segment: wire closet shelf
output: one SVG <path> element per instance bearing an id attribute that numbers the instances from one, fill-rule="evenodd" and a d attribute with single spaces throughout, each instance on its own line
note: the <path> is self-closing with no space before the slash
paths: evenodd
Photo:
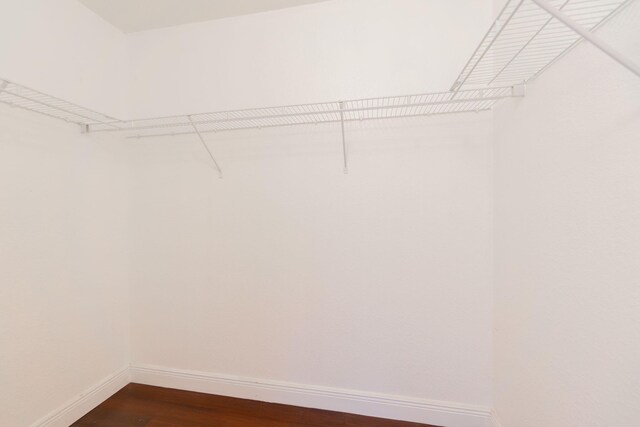
<path id="1" fill-rule="evenodd" d="M 79 125 L 84 126 L 96 124 L 102 124 L 108 127 L 107 123 L 116 121 L 117 119 L 78 105 L 24 86 L 5 80 L 0 79 L 0 102 L 14 107 L 23 109 Z"/>
<path id="2" fill-rule="evenodd" d="M 557 19 L 532 0 L 509 0 L 465 66 L 452 87 L 453 91 L 472 88 L 500 86 L 526 83 L 539 75 L 583 39 L 577 32 Z M 633 0 L 546 0 L 548 4 L 565 15 L 586 30 L 594 31 Z"/>
<path id="3" fill-rule="evenodd" d="M 202 133 L 299 125 L 341 123 L 344 143 L 344 125 L 348 122 L 381 119 L 403 118 L 490 110 L 500 99 L 524 95 L 524 84 L 537 76 L 585 37 L 640 76 L 639 68 L 613 53 L 590 35 L 596 29 L 633 0 L 508 0 L 497 18 L 465 66 L 449 92 L 430 93 L 330 102 L 259 108 L 133 120 L 120 120 L 0 78 L 0 102 L 80 125 L 84 132 L 120 132 L 131 138 L 139 138 L 172 135 L 195 134 L 202 140 Z"/>
<path id="4" fill-rule="evenodd" d="M 104 123 L 94 123 L 89 126 L 90 132 L 123 132 L 130 138 L 191 134 L 196 133 L 195 127 L 201 133 L 246 129 L 256 129 L 300 125 L 309 125 L 383 119 L 402 118 L 468 112 L 476 112 L 491 109 L 495 103 L 502 99 L 513 96 L 514 91 L 512 87 L 493 88 L 463 91 L 456 94 L 450 92 L 418 94 L 402 96 L 373 98 L 335 102 L 316 103 L 207 113 Z"/>

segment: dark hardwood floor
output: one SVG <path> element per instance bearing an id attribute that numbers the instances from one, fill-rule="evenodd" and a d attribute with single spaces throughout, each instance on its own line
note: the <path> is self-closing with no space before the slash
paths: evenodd
<path id="1" fill-rule="evenodd" d="M 341 427 L 436 427 L 415 423 L 387 420 L 342 413 L 225 397 L 143 385 L 131 383 L 75 423 L 74 427 L 99 426 L 120 427 L 131 426 L 162 427 Z"/>

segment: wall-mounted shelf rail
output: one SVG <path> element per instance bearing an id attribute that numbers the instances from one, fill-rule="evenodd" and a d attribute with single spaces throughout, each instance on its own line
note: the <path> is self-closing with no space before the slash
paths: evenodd
<path id="1" fill-rule="evenodd" d="M 335 102 L 307 104 L 216 112 L 137 120 L 90 124 L 89 132 L 120 132 L 131 138 L 191 134 L 195 133 L 194 124 L 201 133 L 300 125 L 307 125 L 422 116 L 489 110 L 499 100 L 514 96 L 514 90 L 511 86 L 487 89 L 462 91 L 455 94 L 451 92 L 418 94 L 392 97 L 384 97 Z"/>
<path id="2" fill-rule="evenodd" d="M 135 120 L 119 120 L 11 82 L 0 79 L 0 102 L 80 125 L 83 132 L 117 132 L 129 138 L 138 138 L 195 134 L 209 155 L 221 178 L 222 170 L 203 137 L 204 133 L 248 129 L 257 129 L 301 125 L 312 125 L 332 123 L 340 124 L 342 139 L 344 173 L 348 172 L 347 145 L 345 135 L 345 123 L 357 121 L 406 118 L 435 115 L 485 111 L 490 109 L 500 100 L 525 94 L 522 86 L 499 87 L 452 92 L 428 93 L 389 97 L 372 98 L 344 101 L 306 104 L 204 113 Z"/>
<path id="3" fill-rule="evenodd" d="M 640 77 L 640 67 L 591 33 L 633 0 L 508 0 L 501 12 L 465 66 L 450 91 L 397 96 L 237 110 L 132 120 L 120 120 L 0 78 L 0 102 L 80 125 L 84 132 L 118 132 L 129 138 L 138 138 L 195 134 L 205 147 L 221 177 L 222 171 L 203 137 L 204 133 L 248 129 L 256 129 L 300 125 L 339 123 L 341 130 L 345 173 L 348 167 L 345 122 L 414 117 L 490 110 L 500 99 L 524 95 L 524 84 L 537 76 L 584 38 Z"/>
<path id="4" fill-rule="evenodd" d="M 101 123 L 106 126 L 117 119 L 80 106 L 61 99 L 9 81 L 0 79 L 0 102 L 15 107 L 31 111 L 54 118 L 77 124 L 86 128 L 89 125 Z"/>
<path id="5" fill-rule="evenodd" d="M 452 90 L 520 84 L 525 83 L 536 77 L 584 38 L 575 29 L 580 28 L 590 32 L 596 29 L 633 0 L 547 0 L 543 2 L 534 0 L 509 0 L 465 66 L 453 85 Z M 548 10 L 558 11 L 576 24 L 573 28 L 556 18 Z"/>

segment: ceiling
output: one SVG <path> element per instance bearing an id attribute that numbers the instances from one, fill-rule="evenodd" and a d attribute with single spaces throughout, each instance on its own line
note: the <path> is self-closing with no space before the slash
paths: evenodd
<path id="1" fill-rule="evenodd" d="M 121 30 L 126 33 L 179 25 L 216 19 L 255 13 L 321 2 L 327 0 L 78 0 L 84 5 Z"/>

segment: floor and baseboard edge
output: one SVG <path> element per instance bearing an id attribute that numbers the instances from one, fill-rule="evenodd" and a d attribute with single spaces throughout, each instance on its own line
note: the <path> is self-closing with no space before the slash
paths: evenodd
<path id="1" fill-rule="evenodd" d="M 131 380 L 136 383 L 192 391 L 292 405 L 409 421 L 452 427 L 486 427 L 491 425 L 492 414 L 490 408 L 479 406 L 390 395 L 308 385 L 193 371 L 146 365 L 133 365 L 131 369 Z"/>
<path id="2" fill-rule="evenodd" d="M 95 385 L 84 392 L 78 395 L 59 408 L 46 415 L 31 425 L 31 427 L 67 427 L 100 404 L 130 382 L 130 367 L 124 367 L 105 378 Z"/>

